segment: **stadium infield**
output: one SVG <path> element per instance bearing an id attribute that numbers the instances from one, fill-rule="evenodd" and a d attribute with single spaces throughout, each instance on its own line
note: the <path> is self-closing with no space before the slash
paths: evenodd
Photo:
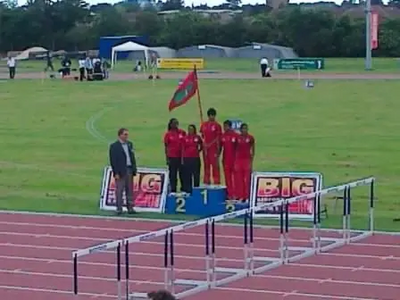
<path id="1" fill-rule="evenodd" d="M 32 214 L 10 214 L 3 212 L 0 216 L 0 287 L 2 300 L 21 299 L 41 300 L 50 299 L 56 300 L 73 299 L 72 288 L 72 251 L 97 244 L 166 227 L 171 224 L 164 221 L 122 220 L 65 216 L 56 216 Z M 376 234 L 357 242 L 282 266 L 258 275 L 239 280 L 223 286 L 185 298 L 190 300 L 207 299 L 211 300 L 228 299 L 234 300 L 246 298 L 254 300 L 281 299 L 299 300 L 308 299 L 396 300 L 400 290 L 400 235 L 390 234 Z M 93 299 L 102 300 L 116 299 L 117 286 L 116 277 L 115 250 L 104 253 L 97 253 L 81 259 L 79 266 L 79 283 L 80 289 L 79 300 Z M 163 287 L 163 240 L 153 240 L 131 245 L 130 290 L 137 292 L 145 292 Z M 197 280 L 205 280 L 204 247 L 204 235 L 201 228 L 194 228 L 176 235 L 176 277 Z M 221 267 L 243 267 L 242 228 L 238 226 L 226 225 L 216 225 L 217 239 L 216 244 L 217 264 Z M 269 228 L 255 228 L 255 254 L 273 257 L 278 256 L 278 230 Z M 311 231 L 306 229 L 294 229 L 289 232 L 291 246 L 304 246 L 310 245 Z M 324 231 L 324 235 L 334 237 L 340 234 L 340 231 Z M 175 291 L 183 291 L 186 287 L 177 285 Z"/>

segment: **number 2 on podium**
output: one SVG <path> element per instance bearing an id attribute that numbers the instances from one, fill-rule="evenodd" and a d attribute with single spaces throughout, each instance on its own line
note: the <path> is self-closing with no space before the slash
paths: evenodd
<path id="1" fill-rule="evenodd" d="M 208 201 L 208 191 L 205 189 L 201 191 L 201 195 L 203 196 L 203 204 L 206 205 L 207 205 Z"/>
<path id="2" fill-rule="evenodd" d="M 186 211 L 185 204 L 186 206 L 186 199 L 182 197 L 178 197 L 177 199 L 176 197 L 176 212 L 179 213 L 185 213 Z"/>

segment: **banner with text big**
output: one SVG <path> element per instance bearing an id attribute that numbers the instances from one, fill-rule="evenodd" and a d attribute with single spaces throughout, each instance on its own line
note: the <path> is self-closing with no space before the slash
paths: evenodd
<path id="1" fill-rule="evenodd" d="M 163 213 L 164 211 L 167 194 L 168 184 L 168 171 L 164 169 L 144 168 L 138 168 L 138 172 L 136 176 L 134 176 L 132 181 L 133 187 L 133 198 L 128 200 L 134 202 L 135 210 L 139 212 L 154 212 Z M 103 177 L 100 201 L 100 209 L 105 210 L 109 210 L 116 211 L 116 200 L 115 193 L 116 189 L 115 180 L 112 173 L 111 167 L 105 167 Z M 124 210 L 126 210 L 126 200 L 127 202 L 125 192 L 123 196 L 124 206 Z"/>
<path id="2" fill-rule="evenodd" d="M 306 172 L 254 172 L 252 176 L 250 202 L 251 207 L 253 207 L 282 199 L 285 199 L 314 192 L 318 190 L 322 189 L 322 173 Z M 289 214 L 291 219 L 312 220 L 314 212 L 314 200 L 319 201 L 319 196 L 318 199 L 311 198 L 293 203 L 289 207 Z M 263 211 L 256 212 L 256 217 L 279 217 L 280 207 L 274 207 Z"/>

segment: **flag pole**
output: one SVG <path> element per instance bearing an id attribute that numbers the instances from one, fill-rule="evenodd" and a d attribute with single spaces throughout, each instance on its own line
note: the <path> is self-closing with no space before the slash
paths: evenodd
<path id="1" fill-rule="evenodd" d="M 202 105 L 201 100 L 199 88 L 199 83 L 197 73 L 197 69 L 195 64 L 194 67 L 194 71 L 196 80 L 197 88 L 197 94 L 198 106 L 200 118 L 201 124 L 204 122 L 203 115 Z"/>

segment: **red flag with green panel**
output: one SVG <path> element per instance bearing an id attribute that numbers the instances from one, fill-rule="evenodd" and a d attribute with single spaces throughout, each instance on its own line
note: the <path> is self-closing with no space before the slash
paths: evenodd
<path id="1" fill-rule="evenodd" d="M 181 83 L 180 83 L 173 96 L 169 103 L 169 111 L 171 111 L 176 108 L 185 104 L 195 95 L 198 89 L 197 76 L 196 71 L 191 71 Z"/>

